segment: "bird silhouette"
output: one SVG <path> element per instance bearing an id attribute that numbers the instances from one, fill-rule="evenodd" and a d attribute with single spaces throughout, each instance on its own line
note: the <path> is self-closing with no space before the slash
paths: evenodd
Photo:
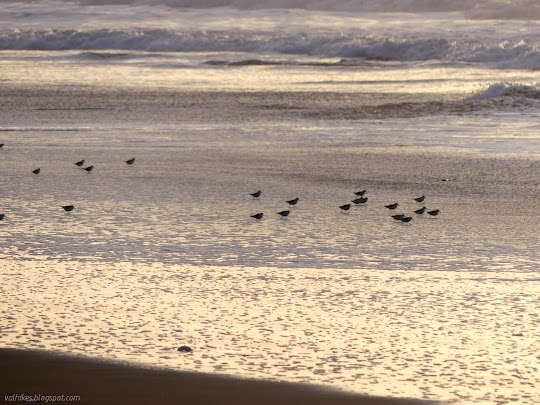
<path id="1" fill-rule="evenodd" d="M 346 204 L 339 207 L 339 208 L 345 211 L 349 210 L 351 208 L 351 204 Z"/>
<path id="2" fill-rule="evenodd" d="M 405 217 L 400 220 L 405 223 L 406 223 L 410 222 L 413 218 L 411 217 Z"/>
<path id="3" fill-rule="evenodd" d="M 83 160 L 81 160 L 77 162 L 73 163 L 79 167 L 81 167 L 85 162 L 84 158 Z"/>
<path id="4" fill-rule="evenodd" d="M 41 173 L 40 172 L 40 168 L 36 168 L 38 169 L 32 170 L 32 173 L 37 174 Z"/>
<path id="5" fill-rule="evenodd" d="M 286 210 L 276 213 L 283 217 L 285 217 L 289 215 L 291 211 L 289 210 Z"/>
<path id="6" fill-rule="evenodd" d="M 89 173 L 93 170 L 94 166 L 92 165 L 83 169 Z"/>
<path id="7" fill-rule="evenodd" d="M 360 204 L 366 203 L 368 200 L 368 198 L 366 197 L 359 197 L 361 198 L 357 198 L 351 201 L 352 202 L 357 205 Z"/>
<path id="8" fill-rule="evenodd" d="M 250 194 L 252 197 L 256 198 L 260 197 L 261 193 L 262 195 L 262 190 L 259 190 L 255 192 Z"/>
<path id="9" fill-rule="evenodd" d="M 0 221 L 4 219 L 5 217 L 5 215 L 4 214 L 0 214 Z"/>
<path id="10" fill-rule="evenodd" d="M 438 215 L 440 211 L 439 209 L 434 209 L 436 210 L 429 211 L 427 212 L 429 215 L 434 216 Z"/>
<path id="11" fill-rule="evenodd" d="M 135 161 L 135 158 L 132 158 L 124 162 L 127 163 L 128 165 L 132 165 Z"/>
<path id="12" fill-rule="evenodd" d="M 367 191 L 368 190 L 361 190 L 363 191 L 358 191 L 354 193 L 355 195 L 360 196 L 364 196 Z"/>
<path id="13" fill-rule="evenodd" d="M 418 202 L 423 202 L 425 200 L 425 196 L 423 195 L 421 196 L 413 199 Z"/>
<path id="14" fill-rule="evenodd" d="M 291 200 L 285 201 L 290 205 L 296 205 L 299 200 L 299 198 L 296 198 Z"/>
<path id="15" fill-rule="evenodd" d="M 392 203 L 394 204 L 386 205 L 385 207 L 391 210 L 393 210 L 397 208 L 399 204 L 397 203 Z"/>
<path id="16" fill-rule="evenodd" d="M 425 205 L 424 207 L 421 208 L 414 211 L 414 213 L 418 214 L 420 215 L 424 213 L 426 209 Z"/>
<path id="17" fill-rule="evenodd" d="M 263 213 L 258 213 L 250 216 L 258 220 L 262 218 L 263 217 Z"/>
<path id="18" fill-rule="evenodd" d="M 74 206 L 72 205 L 65 205 L 67 206 L 62 206 L 62 207 L 65 211 L 69 211 L 68 212 L 73 210 L 74 208 Z"/>
<path id="19" fill-rule="evenodd" d="M 401 220 L 406 217 L 405 216 L 404 214 L 395 214 L 397 215 L 392 215 L 392 219 L 393 218 L 396 220 Z"/>
<path id="20" fill-rule="evenodd" d="M 4 145 L 4 143 L 1 143 L 0 146 L 1 149 Z"/>

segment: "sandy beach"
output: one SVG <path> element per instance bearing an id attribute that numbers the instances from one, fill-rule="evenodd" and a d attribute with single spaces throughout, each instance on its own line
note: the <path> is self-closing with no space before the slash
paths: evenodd
<path id="1" fill-rule="evenodd" d="M 348 404 L 399 405 L 428 404 L 424 401 L 392 399 L 365 396 L 306 385 L 241 379 L 208 374 L 180 372 L 148 367 L 140 367 L 103 360 L 92 359 L 81 356 L 73 357 L 44 352 L 0 349 L 0 361 L 2 368 L 0 375 L 0 391 L 2 403 L 14 403 L 29 402 L 20 399 L 22 395 L 36 398 L 36 394 L 43 396 L 45 400 L 36 402 L 95 404 L 147 404 L 151 403 L 170 404 L 269 404 Z"/>
<path id="2" fill-rule="evenodd" d="M 446 403 L 494 405 L 539 403 L 540 223 L 539 19 L 535 0 L 408 1 L 286 0 L 281 2 L 241 0 L 84 0 L 5 1 L 0 7 L 0 391 L 3 403 L 24 400 L 20 395 L 75 395 L 87 404 L 381 404 Z M 186 344 L 193 352 L 177 351 Z"/>

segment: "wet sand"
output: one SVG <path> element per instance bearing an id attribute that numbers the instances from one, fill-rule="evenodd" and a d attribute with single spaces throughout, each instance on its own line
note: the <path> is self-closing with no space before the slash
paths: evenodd
<path id="1" fill-rule="evenodd" d="M 495 272 L 397 271 L 346 269 L 293 269 L 122 263 L 33 260 L 0 263 L 4 283 L 0 287 L 2 322 L 0 342 L 3 347 L 41 350 L 110 359 L 175 370 L 327 386 L 361 394 L 430 400 L 459 400 L 460 404 L 480 402 L 491 403 L 512 399 L 521 403 L 533 403 L 538 396 L 537 342 L 538 282 L 534 274 L 499 271 Z M 183 345 L 193 347 L 193 353 L 181 353 L 176 350 Z"/>
<path id="2" fill-rule="evenodd" d="M 54 396 L 79 396 L 81 401 L 68 401 L 64 403 L 96 404 L 146 404 L 150 403 L 171 404 L 255 404 L 259 405 L 270 404 L 350 404 L 399 405 L 428 403 L 422 401 L 402 399 L 390 399 L 364 396 L 308 385 L 235 378 L 199 373 L 182 372 L 146 367 L 138 367 L 121 363 L 80 357 L 74 357 L 43 352 L 0 349 L 0 362 L 2 369 L 0 376 L 0 394 L 4 403 L 6 397 L 14 394 Z"/>
<path id="3" fill-rule="evenodd" d="M 416 134 L 413 126 L 406 132 L 359 123 L 304 121 L 281 125 L 270 121 L 280 112 L 277 97 L 261 99 L 256 109 L 250 101 L 239 118 L 220 113 L 216 122 L 203 123 L 199 115 L 207 95 L 179 115 L 170 98 L 158 97 L 119 103 L 115 111 L 99 104 L 108 94 L 84 95 L 71 110 L 69 95 L 51 93 L 45 98 L 27 103 L 7 95 L 3 117 L 14 126 L 4 128 L 0 164 L 3 179 L 0 206 L 6 216 L 0 225 L 0 315 L 0 346 L 25 350 L 34 349 L 119 360 L 177 370 L 321 385 L 380 396 L 493 403 L 508 401 L 533 404 L 539 393 L 537 358 L 538 322 L 538 205 L 540 177 L 537 155 L 488 154 L 467 151 L 483 141 L 471 136 L 447 139 L 432 131 Z M 338 207 L 354 198 L 354 190 L 368 189 L 369 202 L 343 213 Z M 399 213 L 415 216 L 408 224 L 394 221 L 385 205 L 399 201 Z M 301 200 L 285 220 L 277 215 L 294 196 Z M 423 205 L 442 210 L 438 217 L 412 214 Z M 96 168 L 90 175 L 73 164 L 83 158 Z M 197 351 L 186 357 L 175 350 L 185 343 Z M 262 197 L 253 200 L 249 194 L 262 188 Z M 249 216 L 258 212 L 266 213 L 260 222 Z M 75 205 L 75 211 L 67 213 L 60 206 Z M 412 199 L 424 194 L 427 200 L 420 204 Z M 257 110 L 252 124 L 248 109 Z M 136 156 L 135 165 L 124 163 Z M 41 166 L 39 176 L 30 172 Z"/>

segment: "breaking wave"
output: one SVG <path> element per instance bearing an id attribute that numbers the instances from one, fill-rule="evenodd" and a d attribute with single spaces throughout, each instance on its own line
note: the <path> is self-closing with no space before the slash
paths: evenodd
<path id="1" fill-rule="evenodd" d="M 454 41 L 443 39 L 404 38 L 354 34 L 334 33 L 286 33 L 239 31 L 192 31 L 158 30 L 42 30 L 14 31 L 0 34 L 0 50 L 68 50 L 97 51 L 110 50 L 164 52 L 245 52 L 308 55 L 318 57 L 361 58 L 367 60 L 411 62 L 433 60 L 452 62 L 481 63 L 490 64 L 497 68 L 532 69 L 540 69 L 540 44 L 532 40 L 526 42 L 522 40 L 500 42 Z M 98 51 L 94 56 L 99 57 Z"/>
<path id="2" fill-rule="evenodd" d="M 364 119 L 410 118 L 432 116 L 442 116 L 463 115 L 473 113 L 491 111 L 511 112 L 536 111 L 540 105 L 540 87 L 506 83 L 498 83 L 467 98 L 457 100 L 452 98 L 426 101 L 399 101 L 360 107 L 356 106 L 351 107 L 342 105 L 337 107 L 314 109 L 302 111 L 303 115 L 310 118 L 338 120 L 345 119 L 349 120 Z"/>
<path id="3" fill-rule="evenodd" d="M 540 101 L 540 89 L 536 86 L 532 86 L 510 83 L 498 83 L 489 86 L 488 88 L 474 95 L 469 99 L 474 100 L 512 99 L 518 102 L 527 103 Z"/>

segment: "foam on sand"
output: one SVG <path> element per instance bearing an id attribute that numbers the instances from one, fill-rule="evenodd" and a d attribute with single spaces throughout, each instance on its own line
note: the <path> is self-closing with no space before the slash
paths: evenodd
<path id="1" fill-rule="evenodd" d="M 525 404 L 537 395 L 540 384 L 536 361 L 537 313 L 540 308 L 536 296 L 538 278 L 532 273 L 504 272 L 392 271 L 336 269 L 293 269 L 118 263 L 42 261 L 8 261 L 2 264 L 1 305 L 4 312 L 0 341 L 2 347 L 45 350 L 128 361 L 174 369 L 324 385 L 372 395 L 443 400 L 459 400 L 463 403 L 512 398 Z M 183 345 L 191 346 L 193 353 L 181 353 L 176 350 Z"/>

